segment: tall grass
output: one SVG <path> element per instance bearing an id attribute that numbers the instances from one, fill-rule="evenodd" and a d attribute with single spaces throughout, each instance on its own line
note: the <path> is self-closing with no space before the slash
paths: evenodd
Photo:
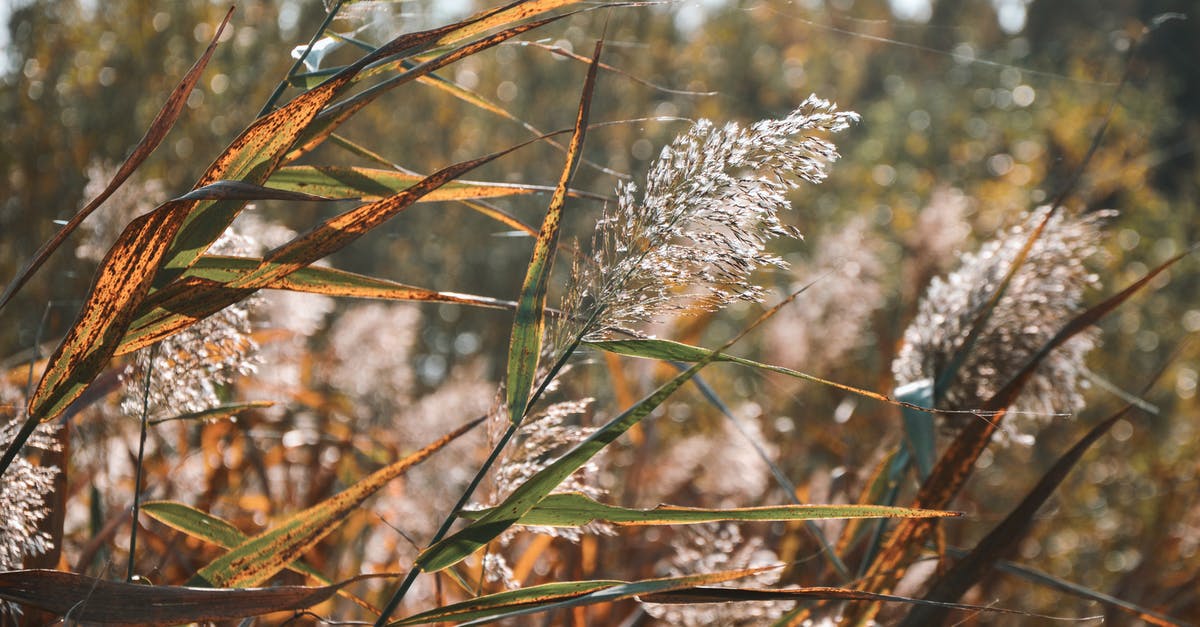
<path id="1" fill-rule="evenodd" d="M 1088 264 L 1105 239 L 1105 214 L 1078 215 L 1060 202 L 1032 209 L 928 286 L 892 366 L 894 392 L 835 380 L 813 369 L 849 355 L 884 298 L 874 289 L 886 276 L 860 221 L 824 238 L 813 264 L 794 268 L 772 251 L 778 240 L 801 239 L 788 209 L 828 177 L 840 156 L 833 140 L 861 117 L 814 94 L 780 116 L 746 124 L 699 119 L 660 149 L 644 176 L 612 181 L 612 196 L 575 187 L 589 138 L 606 126 L 590 115 L 605 66 L 603 37 L 581 62 L 572 126 L 491 152 L 411 172 L 338 134 L 355 114 L 420 81 L 492 114 L 512 115 L 468 88 L 443 79 L 448 68 L 582 11 L 640 10 L 551 0 L 528 0 L 425 31 L 399 34 L 340 67 L 306 73 L 298 61 L 265 108 L 210 164 L 190 191 L 174 196 L 136 171 L 171 129 L 221 38 L 220 28 L 125 164 L 89 172 L 91 201 L 8 283 L 2 308 L 76 232 L 76 258 L 100 263 L 78 317 L 50 354 L 14 359 L 0 384 L 4 453 L 0 483 L 0 591 L 6 619 L 170 624 L 252 618 L 262 622 L 371 620 L 380 625 L 505 620 L 537 613 L 558 624 L 813 624 L 907 620 L 916 625 L 973 612 L 1029 619 L 1023 608 L 973 606 L 961 597 L 1025 537 L 1036 512 L 1091 443 L 1144 401 L 1133 399 L 1057 463 L 1012 513 L 974 549 L 955 554 L 940 541 L 942 529 L 957 524 L 954 500 L 987 452 L 998 457 L 1033 441 L 1048 419 L 1084 410 L 1085 357 L 1098 343 L 1093 326 L 1182 257 L 1177 255 L 1108 298 L 1089 298 L 1101 283 Z M 505 298 L 456 292 L 432 275 L 421 287 L 333 268 L 325 259 L 428 201 L 459 203 L 530 240 L 527 265 L 491 268 L 497 282 L 518 287 Z M 859 403 L 901 416 L 849 503 L 825 491 L 833 479 L 797 485 L 772 438 L 788 431 L 763 420 L 768 398 L 728 405 L 718 361 L 840 393 L 848 416 Z M 451 340 L 480 359 L 453 364 L 412 355 L 430 316 L 476 307 L 510 319 L 508 344 L 478 345 L 484 335 L 465 328 Z M 538 142 L 555 146 L 555 186 L 479 180 L 489 163 L 517 159 Z M 249 210 L 259 202 L 316 205 L 321 217 L 300 233 Z M 1154 623 L 1178 620 L 1079 586 L 1068 591 Z M 711 335 L 699 333 L 720 311 L 762 306 L 761 316 Z M 540 224 L 528 224 L 489 201 L 510 196 L 540 208 Z M 957 200 L 942 191 L 928 230 L 949 233 Z M 341 42 L 328 29 L 342 7 L 338 1 L 302 56 Z M 755 337 L 767 337 L 767 363 L 732 356 Z M 793 272 L 799 281 L 784 291 L 763 282 L 764 269 Z M 569 233 L 568 212 L 596 215 L 590 234 Z M 964 565 L 947 578 L 923 567 L 930 555 Z M 1009 564 L 1033 586 L 1070 584 Z M 929 241 L 917 247 L 946 257 L 954 244 Z M 488 381 L 487 360 L 504 365 L 501 381 Z M 91 217 L 106 200 L 121 210 Z"/>

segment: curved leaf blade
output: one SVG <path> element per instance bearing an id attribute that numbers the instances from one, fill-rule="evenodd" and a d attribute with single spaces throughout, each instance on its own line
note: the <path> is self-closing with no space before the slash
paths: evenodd
<path id="1" fill-rule="evenodd" d="M 871 505 L 788 505 L 749 507 L 725 509 L 699 508 L 661 505 L 648 509 L 629 508 L 605 504 L 578 493 L 549 494 L 518 521 L 520 525 L 552 527 L 579 527 L 599 521 L 625 526 L 696 524 L 724 521 L 738 522 L 881 518 L 954 517 L 962 515 L 954 512 Z M 463 518 L 479 519 L 492 510 L 462 511 Z"/>
<path id="2" fill-rule="evenodd" d="M 669 340 L 653 339 L 627 339 L 583 342 L 587 346 L 616 354 L 641 358 L 690 363 L 695 363 L 707 356 L 709 351 L 703 348 Z M 820 384 L 875 400 L 927 413 L 942 413 L 942 410 L 922 406 L 875 392 L 825 379 L 787 368 L 723 354 L 715 355 L 715 361 L 728 362 L 777 373 Z"/>
<path id="3" fill-rule="evenodd" d="M 454 620 L 467 620 L 484 617 L 513 608 L 552 603 L 581 596 L 585 594 L 625 583 L 621 581 L 611 580 L 558 582 L 527 587 L 483 596 L 438 608 L 389 623 L 389 627 L 412 625 Z"/>
<path id="4" fill-rule="evenodd" d="M 1036 513 L 1050 497 L 1088 450 L 1134 407 L 1134 403 L 1128 403 L 1091 429 L 1074 445 L 1062 454 L 1015 508 L 980 541 L 970 552 L 947 571 L 939 575 L 924 598 L 931 601 L 944 602 L 956 601 L 988 571 L 998 560 L 1026 537 L 1033 525 Z M 901 625 L 913 626 L 940 623 L 944 621 L 944 609 L 926 606 L 913 608 Z M 1143 395 L 1165 371 L 1165 364 L 1143 388 Z"/>
<path id="5" fill-rule="evenodd" d="M 174 586 L 156 586 L 108 581 L 67 572 L 48 570 L 17 570 L 0 573 L 0 598 L 63 616 L 68 615 L 79 621 L 109 624 L 172 624 L 232 620 L 276 612 L 304 609 L 326 601 L 341 587 L 351 582 L 321 587 L 284 586 L 254 589 L 217 589 Z"/>
<path id="6" fill-rule="evenodd" d="M 250 538 L 228 521 L 211 515 L 191 506 L 175 501 L 150 501 L 141 505 L 142 512 L 166 526 L 194 537 L 209 542 L 226 549 L 233 548 Z"/>
<path id="7" fill-rule="evenodd" d="M 428 573 L 446 568 L 460 561 L 498 536 L 528 513 L 564 480 L 600 451 L 645 417 L 713 360 L 719 352 L 713 351 L 710 356 L 663 384 L 649 396 L 598 429 L 590 436 L 547 467 L 536 473 L 511 493 L 503 502 L 458 532 L 429 547 L 418 556 L 416 564 Z"/>
<path id="8" fill-rule="evenodd" d="M 266 182 L 276 189 L 313 194 L 332 199 L 351 199 L 376 200 L 396 194 L 419 182 L 423 176 L 394 170 L 336 166 L 312 166 L 302 165 L 281 167 Z M 553 191 L 551 187 L 505 183 L 495 183 L 468 181 L 455 181 L 424 196 L 420 202 L 468 200 L 532 194 Z"/>
<path id="9" fill-rule="evenodd" d="M 239 200 L 243 201 L 264 200 L 286 200 L 306 202 L 337 200 L 336 199 L 292 190 L 270 188 L 243 181 L 231 180 L 220 180 L 194 189 L 175 200 Z"/>
<path id="10" fill-rule="evenodd" d="M 1016 375 L 983 406 L 983 411 L 989 412 L 989 420 L 970 421 L 939 459 L 928 479 L 923 483 L 915 500 L 914 507 L 935 509 L 945 507 L 958 493 L 970 475 L 979 456 L 986 447 L 1004 417 L 1003 411 L 1014 401 L 1033 372 L 1051 351 L 1101 319 L 1144 287 L 1166 269 L 1194 251 L 1194 247 L 1161 264 L 1124 289 L 1081 313 L 1069 322 L 1035 354 Z M 934 523 L 927 520 L 906 520 L 899 523 L 879 556 L 871 565 L 863 582 L 864 589 L 879 591 L 890 589 L 907 570 L 906 557 L 917 547 L 923 546 L 934 531 Z M 873 609 L 864 613 L 869 619 L 874 613 Z"/>
<path id="11" fill-rule="evenodd" d="M 243 296 L 245 292 L 222 287 L 262 266 L 263 260 L 259 258 L 212 256 L 200 257 L 182 279 L 157 292 L 145 302 L 138 317 L 131 326 L 138 334 L 127 334 L 114 354 L 121 355 L 143 348 L 172 329 L 183 319 L 199 319 L 211 308 L 208 301 L 197 298 L 198 293 L 227 302 Z M 444 303 L 495 309 L 512 310 L 517 306 L 514 302 L 469 294 L 432 290 L 350 272 L 317 266 L 308 266 L 267 284 L 264 289 L 276 289 L 338 297 Z"/>
<path id="12" fill-rule="evenodd" d="M 345 122 L 380 96 L 392 89 L 427 75 L 446 66 L 526 32 L 539 28 L 569 15 L 563 14 L 519 25 L 460 46 L 432 59 L 421 63 L 393 77 L 362 91 L 347 99 L 323 111 L 303 132 L 296 140 L 295 147 L 287 154 L 286 161 L 291 162 L 306 154 L 323 142 Z M 373 54 L 363 58 L 373 61 L 384 57 Z M 360 65 L 360 61 L 351 68 Z"/>
<path id="13" fill-rule="evenodd" d="M 326 220 L 309 231 L 268 253 L 259 265 L 227 284 L 192 277 L 169 284 L 159 291 L 178 296 L 176 303 L 187 312 L 174 312 L 170 315 L 134 325 L 122 342 L 126 351 L 146 346 L 175 333 L 216 312 L 253 294 L 341 249 L 409 207 L 423 196 L 473 169 L 538 140 L 533 139 L 492 154 L 448 166 L 428 176 L 402 192 L 379 201 L 362 205 Z"/>
<path id="14" fill-rule="evenodd" d="M 536 375 L 542 346 L 545 316 L 545 303 L 567 191 L 578 165 L 586 135 L 589 111 L 597 74 L 597 67 L 602 49 L 602 42 L 596 42 L 592 63 L 585 80 L 572 136 L 568 148 L 566 161 L 537 238 L 522 286 L 512 329 L 508 354 L 506 382 L 508 416 L 515 423 L 520 423 L 524 417 Z"/>
<path id="15" fill-rule="evenodd" d="M 601 580 L 553 583 L 487 595 L 433 610 L 389 623 L 390 627 L 448 621 L 470 621 L 462 625 L 485 623 L 527 614 L 583 605 L 611 602 L 642 595 L 688 588 L 701 585 L 720 583 L 749 576 L 774 567 L 715 572 L 630 582 Z"/>
<path id="16" fill-rule="evenodd" d="M 29 402 L 29 420 L 49 421 L 60 415 L 70 403 L 79 397 L 112 356 L 117 344 L 136 315 L 136 310 L 150 289 L 155 272 L 191 204 L 186 201 L 171 201 L 136 219 L 124 230 L 103 261 L 79 316 L 50 359 L 49 364 Z"/>
<path id="17" fill-rule="evenodd" d="M 392 55 L 431 44 L 459 27 L 455 24 L 430 30 L 400 35 L 342 70 L 320 85 L 296 97 L 282 107 L 258 119 L 248 127 L 217 157 L 197 183 L 197 189 L 226 178 L 260 185 L 276 170 L 301 133 L 309 129 L 320 112 L 350 85 L 355 76 L 372 63 Z M 201 204 L 189 214 L 174 243 L 164 267 L 166 272 L 160 285 L 175 278 L 191 265 L 228 226 L 244 206 L 244 201 L 226 200 Z"/>
<path id="18" fill-rule="evenodd" d="M 232 549 L 247 541 L 249 537 L 230 523 L 224 520 L 182 503 L 171 501 L 153 501 L 141 505 L 141 511 L 163 524 L 176 530 L 226 549 Z M 287 565 L 287 569 L 307 576 L 324 585 L 331 585 L 332 582 L 301 559 L 297 560 Z M 344 589 L 338 589 L 337 593 L 343 595 L 362 607 L 377 614 L 378 610 L 363 600 Z"/>

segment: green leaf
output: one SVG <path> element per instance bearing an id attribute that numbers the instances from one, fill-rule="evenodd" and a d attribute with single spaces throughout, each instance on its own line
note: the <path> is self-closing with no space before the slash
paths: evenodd
<path id="1" fill-rule="evenodd" d="M 160 289 L 154 302 L 165 311 L 158 315 L 145 313 L 121 340 L 123 352 L 127 352 L 146 346 L 177 332 L 212 314 L 253 294 L 341 249 L 409 207 L 422 197 L 474 168 L 481 166 L 538 140 L 534 139 L 492 154 L 447 166 L 401 192 L 378 201 L 361 205 L 324 221 L 312 229 L 268 253 L 257 266 L 227 284 L 193 276 L 178 279 Z"/>
<path id="2" fill-rule="evenodd" d="M 1004 412 L 1022 391 L 1025 383 L 1048 354 L 1068 340 L 1097 322 L 1151 282 L 1154 278 L 1184 257 L 1195 251 L 1194 247 L 1161 264 L 1124 289 L 1074 317 L 1035 353 L 1015 376 L 983 404 L 981 410 L 988 413 L 990 419 L 970 421 L 938 459 L 928 479 L 923 482 L 915 500 L 915 507 L 939 508 L 950 502 L 958 493 L 971 475 L 977 460 L 1004 418 Z M 905 561 L 917 547 L 922 547 L 934 531 L 934 524 L 920 520 L 906 520 L 900 522 L 888 538 L 887 543 L 877 559 L 870 565 L 863 586 L 873 590 L 889 590 L 906 571 Z M 874 607 L 866 613 L 873 615 Z"/>
<path id="3" fill-rule="evenodd" d="M 652 339 L 630 339 L 583 342 L 588 346 L 611 353 L 641 358 L 694 363 L 705 357 L 709 351 L 703 348 L 668 340 Z M 871 399 L 920 411 L 937 413 L 938 410 L 909 403 L 878 393 L 825 379 L 787 368 L 758 362 L 724 354 L 717 354 L 714 361 L 728 362 L 781 374 L 824 385 Z"/>
<path id="4" fill-rule="evenodd" d="M 288 166 L 279 169 L 266 182 L 274 188 L 317 195 L 329 198 L 375 200 L 399 193 L 419 182 L 424 176 L 394 170 L 333 166 Z M 553 191 L 549 187 L 517 184 L 457 181 L 446 185 L 424 196 L 420 202 L 450 201 L 523 195 Z"/>
<path id="5" fill-rule="evenodd" d="M 1175 617 L 1165 615 L 1145 607 L 1081 585 L 1030 567 L 1005 560 L 998 560 L 995 566 L 996 570 L 1002 571 L 1035 584 L 1077 596 L 1081 598 L 1112 606 L 1148 624 L 1166 627 L 1175 627 L 1191 624 Z M 947 547 L 947 553 L 960 558 L 967 555 L 967 551 L 953 547 Z"/>
<path id="6" fill-rule="evenodd" d="M 1088 431 L 1086 435 L 1060 457 L 1014 509 L 981 540 L 977 543 L 971 552 L 938 577 L 925 596 L 926 600 L 944 602 L 956 601 L 985 575 L 1003 555 L 1011 552 L 1028 534 L 1034 523 L 1036 514 L 1080 460 L 1088 449 L 1104 435 L 1135 406 L 1130 402 Z M 903 625 L 913 626 L 944 623 L 944 610 L 930 607 L 916 607 L 904 620 Z M 1166 369 L 1167 361 L 1143 388 L 1142 393 L 1147 392 Z"/>
<path id="7" fill-rule="evenodd" d="M 283 189 L 272 188 L 236 180 L 220 180 L 194 189 L 174 200 L 236 200 L 243 201 L 266 200 L 281 200 L 305 202 L 325 202 L 335 199 L 308 193 Z"/>
<path id="8" fill-rule="evenodd" d="M 370 87 L 324 110 L 297 139 L 294 148 L 287 154 L 286 161 L 291 162 L 306 154 L 324 141 L 345 122 L 380 96 L 398 86 L 415 80 L 462 59 L 499 44 L 511 38 L 561 19 L 569 14 L 564 14 L 522 24 L 459 46 Z M 363 59 L 379 60 L 381 56 L 373 54 Z M 403 65 L 402 60 L 396 60 L 396 65 Z M 423 46 L 428 47 L 427 39 Z M 356 65 L 362 64 L 362 59 Z"/>
<path id="9" fill-rule="evenodd" d="M 754 568 L 629 582 L 602 580 L 553 583 L 487 595 L 418 614 L 388 624 L 392 627 L 450 621 L 466 621 L 491 622 L 526 614 L 570 607 L 610 602 L 637 596 L 729 581 L 759 573 L 770 568 Z M 478 624 L 473 622 L 460 624 Z"/>
<path id="10" fill-rule="evenodd" d="M 142 504 L 142 512 L 154 519 L 172 528 L 192 536 L 212 543 L 226 549 L 236 547 L 249 538 L 236 527 L 229 522 L 182 503 L 174 501 L 151 501 Z"/>
<path id="11" fill-rule="evenodd" d="M 102 261 L 89 293 L 77 318 L 51 357 L 35 391 L 30 400 L 28 424 L 39 420 L 43 422 L 55 419 L 79 396 L 106 365 L 135 316 L 138 308 L 151 287 L 155 272 L 170 244 L 172 234 L 178 228 L 190 206 L 188 201 L 170 201 L 157 209 L 135 219 L 127 226 Z M 14 447 L 24 443 L 19 436 L 14 442 Z"/>
<path id="12" fill-rule="evenodd" d="M 575 598 L 591 592 L 608 588 L 626 583 L 622 581 L 610 580 L 558 582 L 527 587 L 478 597 L 465 601 L 448 605 L 389 623 L 389 626 L 413 625 L 452 620 L 458 621 L 484 617 L 509 610 L 513 608 L 535 606 Z"/>
<path id="13" fill-rule="evenodd" d="M 457 29 L 457 24 L 431 30 L 401 35 L 350 65 L 320 85 L 296 97 L 284 106 L 260 118 L 248 127 L 222 152 L 196 184 L 198 188 L 226 178 L 261 185 L 276 170 L 299 136 L 309 129 L 323 109 L 347 88 L 362 70 L 376 61 L 410 49 L 429 45 Z M 175 278 L 191 265 L 228 226 L 244 206 L 245 201 L 200 202 L 188 215 L 171 248 L 159 286 Z"/>
<path id="14" fill-rule="evenodd" d="M 498 536 L 526 515 L 564 480 L 581 467 L 602 449 L 644 418 L 715 358 L 718 352 L 714 350 L 709 356 L 661 386 L 649 396 L 604 425 L 557 460 L 531 477 L 518 487 L 501 503 L 460 531 L 429 547 L 418 556 L 417 565 L 427 572 L 441 570 L 460 561 Z"/>
<path id="15" fill-rule="evenodd" d="M 156 337 L 183 318 L 199 318 L 208 308 L 207 302 L 196 298 L 196 294 L 191 288 L 198 280 L 204 287 L 230 283 L 243 277 L 263 264 L 260 258 L 213 256 L 200 257 L 180 280 L 158 292 L 145 302 L 143 310 L 131 326 L 140 335 L 126 335 L 115 354 L 126 354 L 146 345 L 145 336 Z M 511 310 L 517 305 L 513 302 L 468 294 L 436 291 L 335 269 L 317 266 L 308 266 L 267 284 L 265 289 L 277 289 L 339 297 L 448 303 L 487 308 Z"/>
<path id="16" fill-rule="evenodd" d="M 171 501 L 153 501 L 141 505 L 141 511 L 171 528 L 226 549 L 232 549 L 251 539 L 229 522 L 182 503 Z M 331 581 L 299 558 L 285 566 L 290 570 L 307 576 L 324 585 L 331 585 Z M 365 609 L 379 613 L 375 608 L 345 589 L 338 589 L 338 593 L 350 599 Z"/>
<path id="17" fill-rule="evenodd" d="M 520 423 L 524 417 L 536 374 L 543 341 L 545 303 L 563 209 L 570 182 L 577 168 L 586 134 L 589 110 L 597 73 L 597 65 L 603 45 L 597 41 L 592 64 L 586 77 L 577 113 L 573 135 L 568 148 L 567 158 L 535 244 L 522 286 L 512 329 L 508 354 L 506 383 L 508 415 L 514 423 Z"/>
<path id="18" fill-rule="evenodd" d="M 581 527 L 597 520 L 623 526 L 694 524 L 722 521 L 766 521 L 880 518 L 952 517 L 961 515 L 951 512 L 868 505 L 790 505 L 720 509 L 695 508 L 660 505 L 651 509 L 627 508 L 600 503 L 580 493 L 549 494 L 518 521 L 520 525 L 555 527 Z M 462 511 L 462 517 L 478 520 L 493 510 Z"/>

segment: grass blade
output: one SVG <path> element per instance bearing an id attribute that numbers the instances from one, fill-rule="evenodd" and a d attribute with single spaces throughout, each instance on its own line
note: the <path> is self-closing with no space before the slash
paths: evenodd
<path id="1" fill-rule="evenodd" d="M 709 356 L 662 385 L 650 395 L 595 431 L 592 435 L 518 487 L 499 505 L 463 529 L 431 546 L 418 556 L 417 565 L 427 572 L 433 572 L 453 565 L 485 545 L 527 514 L 564 480 L 604 448 L 648 415 L 679 388 L 715 359 L 720 351 L 712 351 Z"/>
<path id="2" fill-rule="evenodd" d="M 388 197 L 404 190 L 419 182 L 423 176 L 394 170 L 332 166 L 288 166 L 279 169 L 267 181 L 273 188 L 319 195 L 325 198 L 375 200 Z M 455 181 L 423 197 L 422 202 L 450 201 L 523 195 L 554 191 L 551 187 L 506 183 Z"/>
<path id="3" fill-rule="evenodd" d="M 611 581 L 587 581 L 555 583 L 489 595 L 426 612 L 390 623 L 388 627 L 455 620 L 466 622 L 461 625 L 481 624 L 533 613 L 578 606 L 612 602 L 637 596 L 682 589 L 738 579 L 770 569 L 770 567 L 679 576 L 633 582 Z"/>
<path id="4" fill-rule="evenodd" d="M 1118 609 L 1148 624 L 1164 627 L 1189 627 L 1195 623 L 1159 613 L 1147 608 L 1054 576 L 1039 570 L 1005 560 L 999 560 L 996 565 L 996 569 L 1045 587 L 1065 592 L 1081 598 L 1098 602 Z M 947 552 L 958 557 L 966 556 L 967 551 L 950 547 Z"/>
<path id="5" fill-rule="evenodd" d="M 171 501 L 152 501 L 142 505 L 141 511 L 164 525 L 193 537 L 206 541 L 226 549 L 233 549 L 251 538 L 243 533 L 229 522 L 182 503 Z M 323 585 L 329 585 L 333 583 L 300 558 L 287 565 L 287 569 L 307 576 Z M 363 608 L 378 614 L 378 610 L 358 597 L 343 589 L 338 589 L 338 593 L 350 599 Z"/>
<path id="6" fill-rule="evenodd" d="M 270 188 L 242 181 L 230 180 L 220 180 L 194 189 L 175 200 L 238 200 L 243 201 L 266 200 L 317 201 L 327 201 L 335 199 L 291 190 Z"/>
<path id="7" fill-rule="evenodd" d="M 390 623 L 389 626 L 413 625 L 454 620 L 466 620 L 485 617 L 503 612 L 513 608 L 533 607 L 575 598 L 592 592 L 609 588 L 626 582 L 613 580 L 558 582 L 534 586 L 487 595 L 456 603 L 418 614 Z"/>
<path id="8" fill-rule="evenodd" d="M 611 353 L 649 359 L 694 363 L 707 357 L 709 350 L 671 340 L 649 339 L 631 339 L 629 340 L 610 340 L 585 342 L 585 345 Z M 714 361 L 728 362 L 781 374 L 816 383 L 882 402 L 927 413 L 946 413 L 945 411 L 919 405 L 878 393 L 825 379 L 787 368 L 754 361 L 724 354 L 717 354 Z"/>
<path id="9" fill-rule="evenodd" d="M 7 468 L 38 422 L 51 420 L 78 398 L 114 353 L 155 280 L 163 285 L 173 272 L 159 272 L 161 268 L 181 273 L 221 234 L 244 204 L 244 200 L 186 201 L 170 201 L 134 221 L 127 227 L 102 263 L 82 312 L 56 351 L 29 403 L 29 418 L 0 461 L 0 472 Z M 374 61 L 417 45 L 428 44 L 461 25 L 457 25 L 401 36 L 280 109 L 250 125 L 214 162 L 196 185 L 197 189 L 224 179 L 261 183 L 276 166 L 296 137 L 357 72 Z M 360 215 L 352 211 L 339 217 L 351 217 L 342 223 L 336 217 L 326 229 L 310 236 L 329 236 L 329 227 L 352 229 L 328 238 L 333 248 L 324 248 L 306 239 L 293 248 L 283 247 L 284 253 L 321 253 L 304 263 L 285 265 L 274 263 L 250 276 L 266 284 L 325 255 L 365 232 L 353 230 Z M 403 208 L 419 197 L 489 158 L 447 168 L 391 199 Z M 211 298 L 211 294 L 198 294 L 199 299 L 207 298 L 211 314 L 253 292 L 244 288 L 234 300 Z M 184 328 L 197 319 L 189 319 L 176 328 Z"/>
<path id="10" fill-rule="evenodd" d="M 286 161 L 291 162 L 306 154 L 323 142 L 345 122 L 380 96 L 394 88 L 427 75 L 441 68 L 519 35 L 549 24 L 569 15 L 565 14 L 523 24 L 458 47 L 369 88 L 323 111 L 295 142 L 295 148 L 287 154 Z M 363 59 L 378 58 L 373 54 Z"/>
<path id="11" fill-rule="evenodd" d="M 1044 345 L 1014 377 L 985 404 L 983 410 L 994 413 L 987 420 L 970 421 L 938 461 L 928 479 L 922 484 L 913 507 L 936 509 L 943 508 L 956 496 L 970 475 L 979 456 L 986 447 L 993 433 L 1004 417 L 1003 412 L 1019 394 L 1025 382 L 1049 352 L 1102 318 L 1145 286 L 1163 271 L 1196 249 L 1192 248 L 1166 261 L 1123 290 L 1078 315 Z M 906 520 L 900 522 L 877 559 L 870 567 L 863 585 L 865 589 L 877 591 L 890 589 L 906 571 L 907 556 L 924 545 L 934 531 L 934 524 L 923 520 Z"/>
<path id="12" fill-rule="evenodd" d="M 118 341 L 133 320 L 137 308 L 150 289 L 157 266 L 169 247 L 171 234 L 178 229 L 190 204 L 186 201 L 172 201 L 134 220 L 123 232 L 102 262 L 87 299 L 77 319 L 50 359 L 49 364 L 29 402 L 29 420 L 49 421 L 61 414 L 68 404 L 78 398 L 111 357 Z"/>
<path id="13" fill-rule="evenodd" d="M 425 195 L 471 170 L 538 140 L 533 139 L 496 153 L 448 166 L 395 195 L 373 203 L 365 204 L 326 220 L 310 231 L 269 252 L 258 265 L 228 284 L 194 278 L 165 287 L 162 291 L 181 294 L 179 302 L 185 304 L 188 314 L 172 312 L 168 316 L 134 326 L 122 341 L 124 352 L 146 346 L 188 327 L 201 319 L 274 284 L 284 278 L 339 250 L 410 206 Z"/>
<path id="14" fill-rule="evenodd" d="M 128 335 L 116 350 L 115 355 L 126 354 L 149 344 L 145 338 L 158 336 L 177 323 L 180 318 L 200 318 L 210 307 L 196 296 L 204 292 L 213 298 L 229 300 L 242 296 L 243 292 L 224 289 L 223 285 L 238 279 L 261 266 L 264 261 L 259 258 L 207 256 L 198 259 L 183 278 L 155 293 L 145 301 L 140 314 L 131 326 L 141 334 L 140 338 Z M 494 309 L 515 310 L 516 302 L 469 294 L 437 291 L 326 267 L 308 266 L 267 284 L 263 289 L 276 289 L 338 297 L 447 303 Z"/>
<path id="15" fill-rule="evenodd" d="M 628 508 L 605 504 L 578 493 L 549 494 L 516 523 L 521 525 L 555 527 L 580 527 L 599 520 L 621 526 L 696 524 L 724 521 L 773 521 L 918 517 L 953 517 L 961 514 L 951 512 L 868 505 L 789 505 L 715 509 L 659 505 L 650 509 Z M 463 518 L 480 519 L 492 510 L 462 511 Z"/>
<path id="16" fill-rule="evenodd" d="M 448 34 L 438 41 L 439 44 L 452 44 L 488 30 L 500 27 L 536 16 L 577 2 L 577 0 L 519 0 L 503 7 L 486 12 L 473 18 L 463 26 Z"/>
<path id="17" fill-rule="evenodd" d="M 1033 524 L 1035 514 L 1058 487 L 1090 447 L 1104 435 L 1136 405 L 1129 403 L 1098 424 L 1058 459 L 1020 503 L 973 548 L 971 552 L 939 577 L 924 598 L 931 601 L 946 602 L 956 601 L 988 571 L 1000 557 L 1008 552 L 1025 538 Z M 910 626 L 940 624 L 945 618 L 944 611 L 931 607 L 913 608 L 902 624 Z M 1142 390 L 1142 395 L 1154 384 L 1165 370 L 1164 364 Z"/>
<path id="18" fill-rule="evenodd" d="M 383 58 L 431 44 L 460 26 L 456 24 L 431 30 L 401 35 L 336 74 L 325 82 L 293 99 L 284 106 L 257 120 L 243 131 L 214 161 L 197 183 L 198 188 L 226 178 L 260 185 L 275 171 L 299 136 L 311 126 L 319 113 L 351 84 L 354 77 L 370 64 Z M 228 226 L 244 206 L 244 201 L 221 201 L 200 204 L 189 214 L 170 251 L 159 286 L 179 276 Z"/>
<path id="19" fill-rule="evenodd" d="M 508 354 L 506 384 L 508 416 L 515 423 L 520 423 L 525 414 L 536 374 L 543 340 L 546 295 L 556 249 L 563 208 L 570 183 L 578 164 L 586 134 L 589 109 L 597 75 L 597 65 L 602 49 L 602 42 L 597 42 L 591 65 L 585 81 L 575 123 L 574 132 L 569 144 L 566 161 L 537 238 L 522 286 L 512 329 Z"/>
<path id="20" fill-rule="evenodd" d="M 242 532 L 229 522 L 182 503 L 171 501 L 154 501 L 143 504 L 142 511 L 150 517 L 171 528 L 226 549 L 233 549 L 251 538 Z M 287 568 L 311 577 L 323 583 L 330 583 L 323 576 L 299 559 Z"/>
<path id="21" fill-rule="evenodd" d="M 178 586 L 154 586 L 109 581 L 72 573 L 52 570 L 17 570 L 0 573 L 0 598 L 84 622 L 110 624 L 124 623 L 151 624 L 174 624 L 232 620 L 283 611 L 301 610 L 326 601 L 340 588 L 355 580 L 324 587 L 283 586 L 268 588 L 231 590 L 225 589 L 202 589 Z"/>

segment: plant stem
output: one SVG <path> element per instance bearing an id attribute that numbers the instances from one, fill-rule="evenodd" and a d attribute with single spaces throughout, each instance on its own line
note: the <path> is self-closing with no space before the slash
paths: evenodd
<path id="1" fill-rule="evenodd" d="M 129 552 L 126 580 L 131 583 L 134 577 L 134 573 L 141 491 L 145 444 L 147 438 L 150 388 L 153 371 L 153 361 L 158 345 L 156 344 L 151 347 L 147 362 L 147 368 L 144 386 L 143 405 L 141 416 L 140 437 L 135 474 L 134 498 L 132 512 Z"/>
<path id="2" fill-rule="evenodd" d="M 274 107 L 275 103 L 286 89 L 289 79 L 293 77 L 312 49 L 339 12 L 344 0 L 337 0 L 336 4 L 327 14 L 326 18 L 315 32 L 304 51 L 289 70 L 285 78 L 281 80 L 259 113 L 258 117 L 266 116 Z"/>
<path id="3" fill-rule="evenodd" d="M 430 541 L 429 546 L 433 545 L 446 536 L 461 510 L 466 504 L 479 485 L 519 427 L 519 422 L 510 422 L 508 428 L 463 493 Z M 375 623 L 375 627 L 383 627 L 414 582 L 420 571 L 419 567 L 414 563 L 399 587 L 390 599 Z"/>

